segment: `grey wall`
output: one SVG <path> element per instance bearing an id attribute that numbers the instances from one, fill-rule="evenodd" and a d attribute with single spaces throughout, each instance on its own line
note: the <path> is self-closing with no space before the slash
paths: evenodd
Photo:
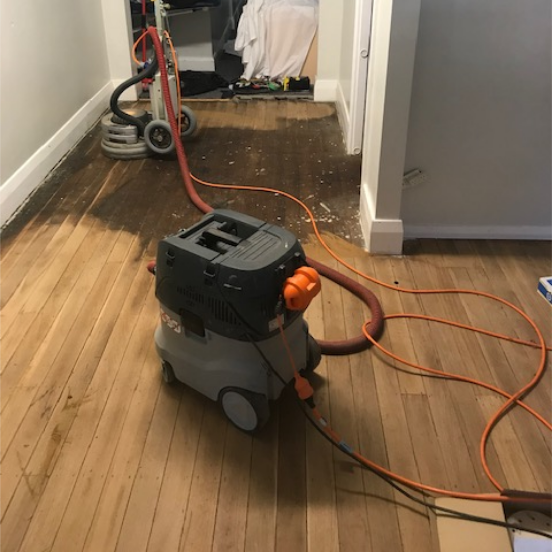
<path id="1" fill-rule="evenodd" d="M 415 67 L 405 171 L 420 167 L 430 178 L 425 184 L 404 191 L 402 198 L 402 215 L 407 235 L 484 235 L 532 237 L 549 235 L 552 215 L 551 153 L 551 0 L 422 0 L 421 14 Z"/>

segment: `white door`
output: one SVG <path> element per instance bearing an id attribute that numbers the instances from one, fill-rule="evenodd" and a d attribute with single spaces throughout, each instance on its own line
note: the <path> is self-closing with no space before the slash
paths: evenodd
<path id="1" fill-rule="evenodd" d="M 344 3 L 340 68 L 337 90 L 337 102 L 339 118 L 343 129 L 347 153 L 352 154 L 360 154 L 362 149 L 362 141 L 364 126 L 364 122 L 369 49 L 372 14 L 372 0 L 352 0 Z"/>

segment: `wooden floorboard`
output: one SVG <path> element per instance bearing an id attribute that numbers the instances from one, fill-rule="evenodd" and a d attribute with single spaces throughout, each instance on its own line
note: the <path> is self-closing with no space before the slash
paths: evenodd
<path id="1" fill-rule="evenodd" d="M 162 383 L 152 336 L 159 316 L 151 276 L 145 269 L 161 237 L 198 221 L 201 215 L 186 198 L 174 158 L 116 162 L 101 156 L 99 128 L 88 133 L 2 233 L 1 362 L 2 549 L 7 552 L 82 551 L 330 551 L 343 550 L 430 552 L 437 549 L 435 526 L 426 509 L 413 503 L 329 445 L 301 415 L 290 388 L 273 407 L 271 419 L 259 436 L 245 435 L 227 423 L 216 404 L 181 384 L 171 388 Z M 552 331 L 551 307 L 536 293 L 537 278 L 551 274 L 551 243 L 417 240 L 406 242 L 404 257 L 369 256 L 363 251 L 358 219 L 360 159 L 345 155 L 334 106 L 309 101 L 190 101 L 198 116 L 200 130 L 185 144 L 194 174 L 211 181 L 282 188 L 306 200 L 329 244 L 353 266 L 387 283 L 410 288 L 469 288 L 499 294 L 534 318 L 550 346 Z M 488 419 L 505 401 L 493 391 L 424 374 L 371 349 L 350 357 L 325 357 L 312 379 L 318 406 L 347 443 L 378 464 L 424 483 L 469 492 L 493 492 L 479 459 L 479 439 Z M 412 362 L 481 379 L 514 393 L 534 375 L 540 351 L 423 320 L 388 320 L 381 344 Z M 551 433 L 518 407 L 499 422 L 486 448 L 491 472 L 504 487 L 551 491 Z M 537 339 L 531 326 L 509 308 L 472 295 L 406 295 L 371 284 L 387 313 L 422 313 L 471 324 L 526 340 Z M 288 228 L 298 235 L 310 255 L 361 281 L 360 277 L 339 266 L 314 239 L 307 215 L 296 205 L 276 195 L 200 188 L 200 193 L 211 205 L 239 210 Z M 356 335 L 371 313 L 351 295 L 327 281 L 306 314 L 312 334 L 319 338 L 340 339 Z M 549 420 L 552 385 L 549 359 L 545 376 L 525 401 Z"/>

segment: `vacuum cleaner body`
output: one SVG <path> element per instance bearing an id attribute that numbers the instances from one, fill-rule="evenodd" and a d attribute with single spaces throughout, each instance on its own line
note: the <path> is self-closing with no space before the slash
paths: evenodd
<path id="1" fill-rule="evenodd" d="M 280 332 L 281 325 L 298 370 L 313 370 L 320 360 L 320 350 L 309 333 L 302 311 L 287 309 L 281 295 L 285 283 L 300 268 L 306 266 L 305 255 L 297 239 L 288 231 L 245 215 L 225 210 L 215 210 L 189 229 L 164 239 L 159 243 L 156 264 L 156 296 L 160 302 L 161 322 L 155 333 L 155 341 L 166 381 L 179 380 L 214 400 L 220 401 L 227 417 L 242 430 L 252 431 L 262 426 L 268 417 L 268 401 L 279 398 L 284 386 L 294 375 Z"/>

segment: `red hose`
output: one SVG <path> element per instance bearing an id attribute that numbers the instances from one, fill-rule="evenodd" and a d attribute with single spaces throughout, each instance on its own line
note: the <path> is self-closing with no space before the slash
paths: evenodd
<path id="1" fill-rule="evenodd" d="M 370 310 L 372 315 L 372 319 L 366 326 L 367 332 L 377 341 L 382 334 L 384 315 L 380 304 L 373 292 L 356 281 L 337 271 L 311 258 L 307 258 L 308 264 L 318 271 L 318 273 L 336 283 L 353 294 L 366 304 Z M 316 340 L 321 348 L 323 354 L 330 355 L 342 355 L 358 353 L 366 349 L 368 341 L 365 336 L 362 334 L 356 337 L 346 340 L 331 341 L 323 340 Z"/>
<path id="2" fill-rule="evenodd" d="M 192 181 L 184 147 L 179 137 L 176 114 L 175 116 L 170 93 L 167 69 L 164 61 L 164 53 L 162 44 L 155 27 L 148 27 L 148 33 L 151 37 L 159 64 L 162 91 L 166 106 L 168 119 L 176 147 L 177 158 L 187 194 L 194 205 L 203 213 L 208 213 L 214 209 L 201 199 Z M 383 329 L 383 312 L 380 304 L 373 292 L 347 276 L 308 257 L 307 263 L 314 268 L 323 276 L 328 278 L 352 293 L 364 302 L 369 308 L 372 314 L 372 319 L 366 327 L 369 334 L 376 340 L 380 337 Z M 369 347 L 371 344 L 362 333 L 361 335 L 351 339 L 334 341 L 318 341 L 323 354 L 330 355 L 344 355 L 359 352 Z"/>
<path id="3" fill-rule="evenodd" d="M 146 29 L 146 0 L 142 0 L 142 31 L 143 33 Z M 147 58 L 147 48 L 146 41 L 145 38 L 142 42 L 142 62 L 145 63 Z"/>

